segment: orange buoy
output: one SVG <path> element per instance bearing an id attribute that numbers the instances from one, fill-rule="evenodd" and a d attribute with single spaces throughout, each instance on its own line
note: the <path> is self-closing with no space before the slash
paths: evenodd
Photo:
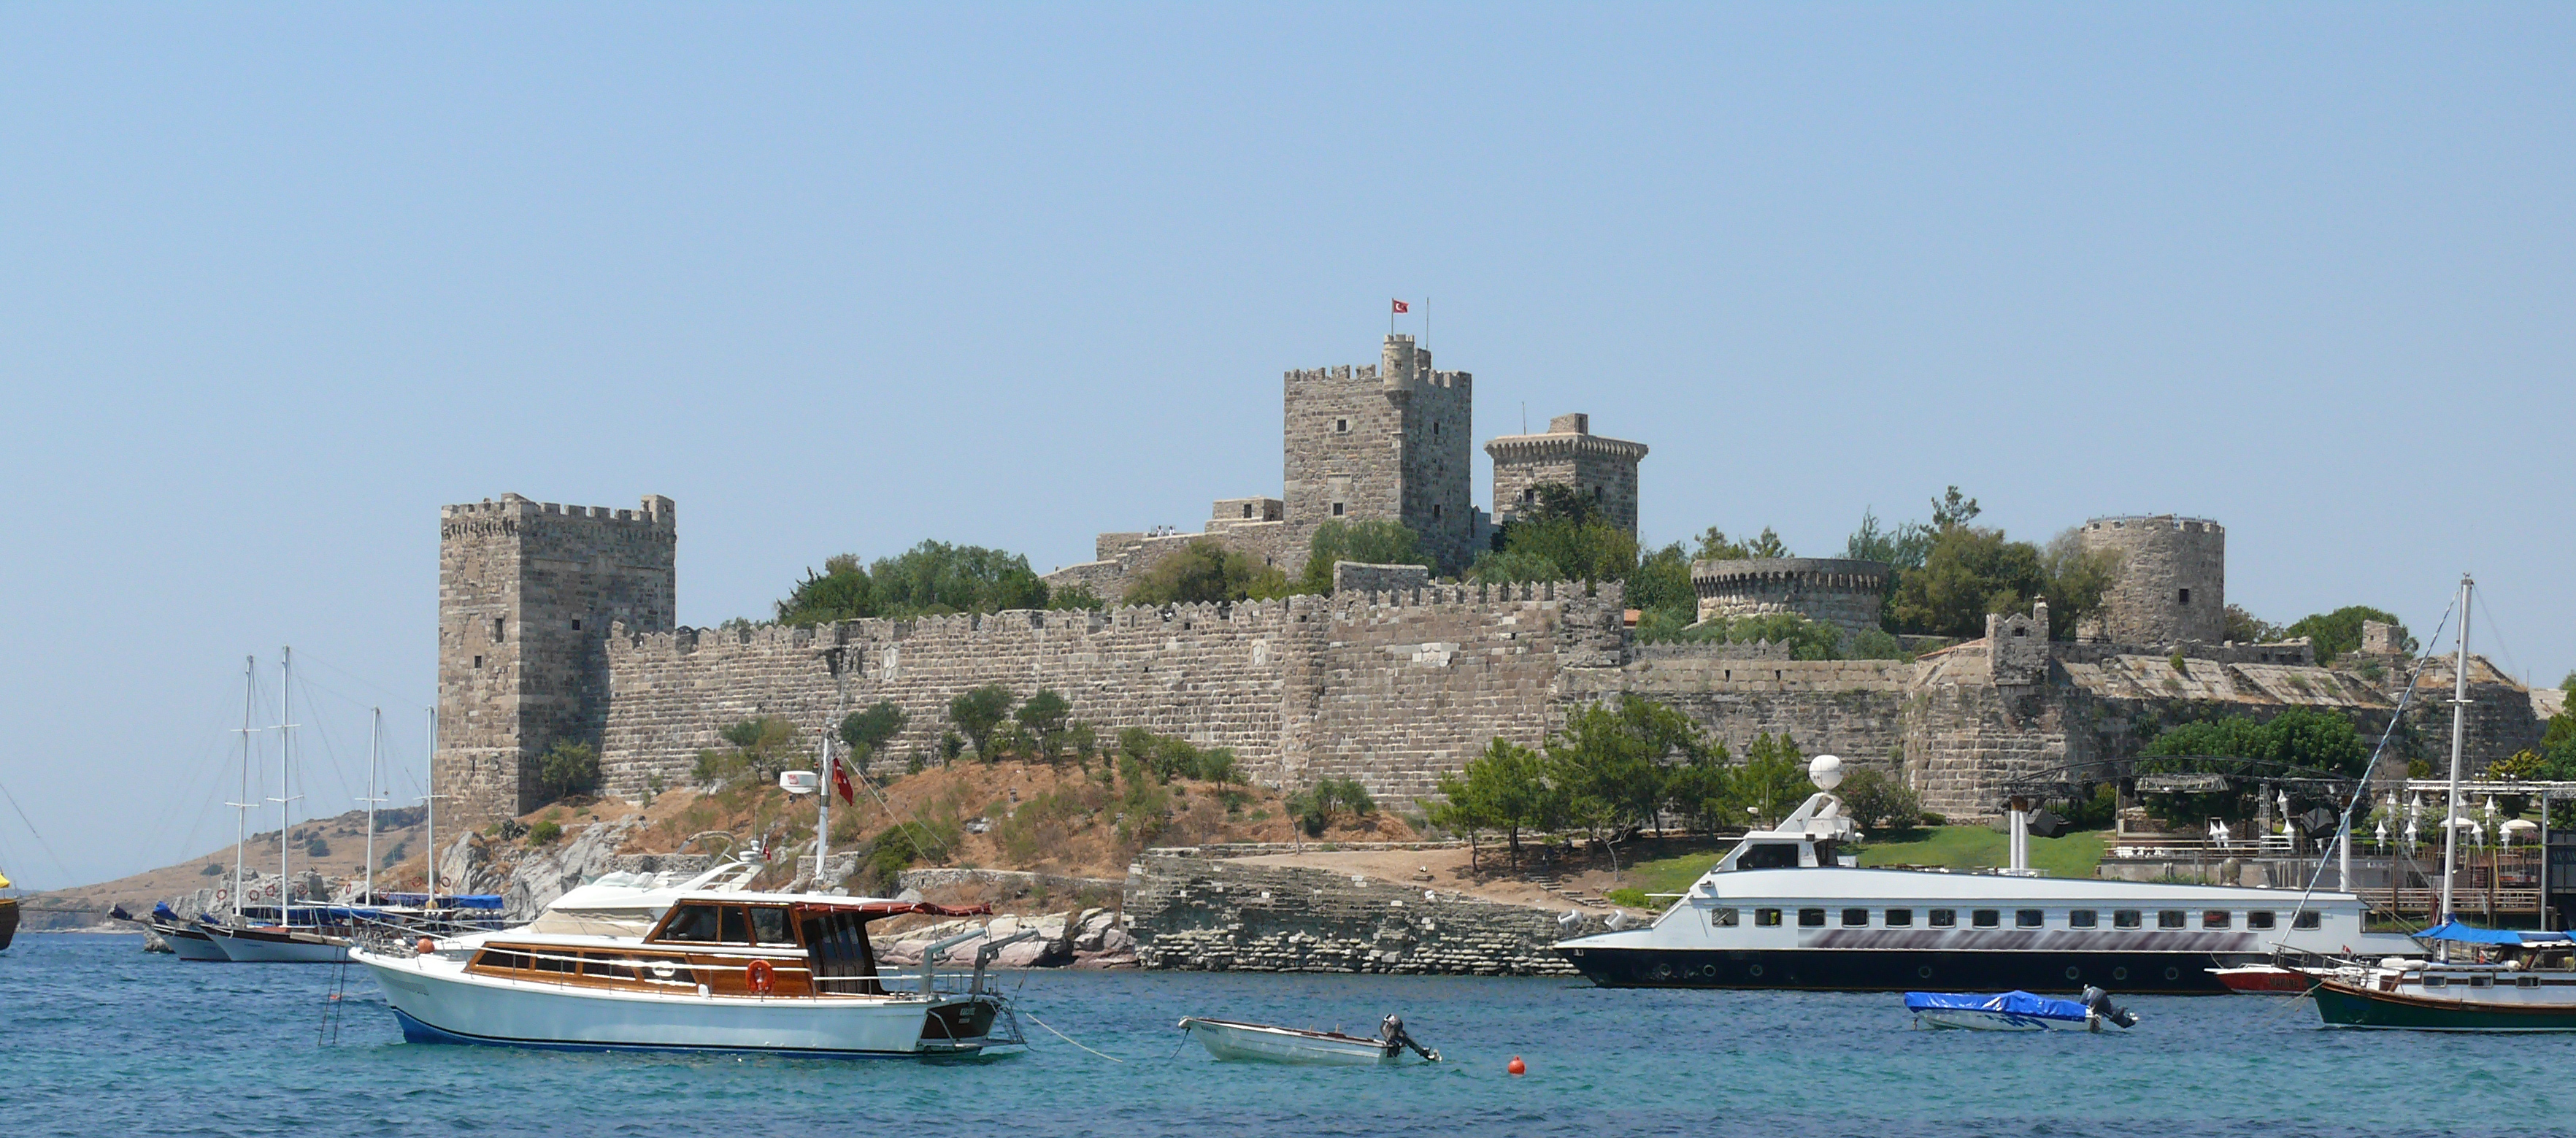
<path id="1" fill-rule="evenodd" d="M 754 993 L 765 995 L 770 994 L 774 988 L 774 967 L 768 960 L 753 960 L 746 968 L 746 977 L 748 985 Z"/>
<path id="2" fill-rule="evenodd" d="M 1515 1076 L 1526 1074 L 1527 1067 L 1522 1058 L 1518 1056 L 1513 1056 L 1507 1066 L 1508 1073 Z"/>
<path id="3" fill-rule="evenodd" d="M 416 950 L 419 955 L 428 955 L 435 952 L 435 943 L 432 937 L 422 936 L 416 943 Z"/>

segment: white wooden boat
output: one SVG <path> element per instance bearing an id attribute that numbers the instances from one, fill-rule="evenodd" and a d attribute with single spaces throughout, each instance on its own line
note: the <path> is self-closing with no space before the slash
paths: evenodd
<path id="1" fill-rule="evenodd" d="M 2099 989 L 2088 989 L 2086 1001 L 2048 998 L 2017 990 L 1996 995 L 1908 992 L 1904 1001 L 1920 1025 L 1936 1028 L 1993 1031 L 2053 1031 L 2100 1032 L 2106 1023 L 2126 1029 L 2137 1021 L 2134 1016 L 2112 1006 Z"/>
<path id="2" fill-rule="evenodd" d="M 837 1056 L 969 1055 L 1023 1041 L 1003 1018 L 1004 998 L 983 990 L 983 970 L 994 944 L 979 954 L 972 988 L 940 991 L 929 963 L 917 978 L 880 975 L 866 932 L 867 922 L 910 912 L 960 916 L 990 908 L 953 909 L 922 903 L 828 895 L 759 893 L 740 890 L 760 867 L 726 864 L 688 881 L 672 884 L 670 875 L 614 875 L 568 892 L 528 926 L 442 939 L 368 935 L 350 956 L 375 974 L 408 1041 L 585 1050 L 714 1050 Z M 950 946 L 983 935 L 979 930 L 935 944 L 924 959 L 935 963 Z"/>
<path id="3" fill-rule="evenodd" d="M 1219 1060 L 1251 1060 L 1313 1065 L 1374 1065 L 1398 1063 L 1409 1045 L 1430 1061 L 1438 1062 L 1437 1053 L 1422 1049 L 1404 1033 L 1401 1020 L 1390 1015 L 1379 1037 L 1374 1038 L 1190 1016 L 1179 1021 L 1178 1026 Z"/>

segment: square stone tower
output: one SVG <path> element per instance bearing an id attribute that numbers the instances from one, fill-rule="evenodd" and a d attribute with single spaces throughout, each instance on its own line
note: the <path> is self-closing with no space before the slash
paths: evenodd
<path id="1" fill-rule="evenodd" d="M 1591 435 L 1587 413 L 1554 416 L 1547 433 L 1495 437 L 1485 447 L 1493 462 L 1493 516 L 1497 526 L 1533 503 L 1537 485 L 1560 483 L 1593 497 L 1607 519 L 1634 535 L 1638 525 L 1639 463 L 1649 450 L 1645 444 Z"/>
<path id="2" fill-rule="evenodd" d="M 669 497 L 647 496 L 638 510 L 561 506 L 506 493 L 500 500 L 442 507 L 438 631 L 438 741 L 432 765 L 434 791 L 467 820 L 519 814 L 539 804 L 535 760 L 558 739 L 598 743 L 609 697 L 604 642 L 613 621 L 638 631 L 670 630 L 675 624 L 675 505 Z"/>
<path id="3" fill-rule="evenodd" d="M 1471 497 L 1472 375 L 1434 371 L 1430 352 L 1416 347 L 1410 335 L 1388 335 L 1379 366 L 1288 371 L 1284 378 L 1284 491 L 1289 572 L 1301 568 L 1314 530 L 1328 520 L 1394 519 L 1412 529 L 1445 574 L 1460 571 L 1473 556 L 1478 521 Z"/>

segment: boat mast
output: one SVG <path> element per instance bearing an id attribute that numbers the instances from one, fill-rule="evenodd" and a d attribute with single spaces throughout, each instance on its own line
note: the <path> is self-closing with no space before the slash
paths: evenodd
<path id="1" fill-rule="evenodd" d="M 360 904 L 373 904 L 374 841 L 376 829 L 376 806 L 383 800 L 378 791 L 381 747 L 381 708 L 371 708 L 370 762 L 366 800 L 367 804 L 365 882 Z"/>
<path id="2" fill-rule="evenodd" d="M 236 864 L 231 894 L 231 908 L 234 925 L 239 925 L 246 874 L 247 811 L 250 807 L 249 782 L 253 758 L 255 695 L 255 656 L 245 656 L 245 702 L 243 726 L 239 731 L 242 737 L 241 792 L 239 800 L 229 804 L 236 807 L 237 821 Z"/>
<path id="3" fill-rule="evenodd" d="M 2441 921 L 2452 920 L 2454 878 L 2457 860 L 2457 824 L 2461 817 L 2460 783 L 2465 737 L 2465 717 L 2469 703 L 2467 696 L 2467 666 L 2472 580 L 2464 573 L 2459 592 L 2460 625 L 2455 656 L 2455 689 L 2452 701 L 2450 770 L 2445 830 L 2444 872 L 2441 899 Z M 2443 956 L 2447 960 L 2447 941 Z"/>
<path id="4" fill-rule="evenodd" d="M 435 780 L 435 753 L 437 734 L 437 710 L 433 707 L 425 709 L 427 766 L 430 781 L 425 799 L 427 833 L 426 871 L 425 875 L 427 892 L 426 908 L 435 909 L 439 853 L 435 839 L 435 802 L 437 798 Z"/>
<path id="5" fill-rule="evenodd" d="M 279 795 L 275 800 L 280 806 L 280 841 L 279 926 L 291 925 L 289 870 L 291 854 L 289 845 L 291 803 L 296 796 L 291 795 L 291 732 L 294 725 L 290 721 L 291 697 L 291 647 L 282 648 L 278 730 L 281 741 L 280 763 L 281 777 Z"/>

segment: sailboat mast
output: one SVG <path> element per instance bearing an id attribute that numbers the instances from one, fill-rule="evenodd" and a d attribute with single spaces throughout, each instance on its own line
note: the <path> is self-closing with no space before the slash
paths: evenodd
<path id="1" fill-rule="evenodd" d="M 249 782 L 253 758 L 255 699 L 255 656 L 245 656 L 245 700 L 243 726 L 240 730 L 242 739 L 241 788 L 239 800 L 233 803 L 237 814 L 236 864 L 231 894 L 233 924 L 239 925 L 246 874 L 247 811 L 250 807 Z"/>
<path id="2" fill-rule="evenodd" d="M 2467 657 L 2470 629 L 2471 578 L 2464 573 L 2459 594 L 2460 625 L 2455 656 L 2455 689 L 2452 701 L 2451 728 L 2451 748 L 2447 814 L 2445 828 L 2444 872 L 2441 899 L 2441 921 L 2452 919 L 2454 875 L 2456 871 L 2458 838 L 2457 823 L 2462 816 L 2460 789 L 2465 736 L 2465 719 L 2469 703 L 2467 696 L 2468 676 Z"/>
<path id="3" fill-rule="evenodd" d="M 426 823 L 426 908 L 437 908 L 437 896 L 439 851 L 436 841 L 435 818 L 435 803 L 438 797 L 435 781 L 435 754 L 437 734 L 437 712 L 434 707 L 425 709 L 426 732 L 427 736 L 425 751 L 429 782 L 425 803 L 427 812 Z"/>
<path id="4" fill-rule="evenodd" d="M 289 824 L 291 796 L 291 647 L 282 649 L 279 724 L 281 744 L 280 761 L 281 777 L 278 801 L 280 808 L 280 874 L 279 893 L 281 926 L 290 925 L 288 904 L 290 896 L 289 869 L 291 852 L 289 846 Z"/>
<path id="5" fill-rule="evenodd" d="M 367 789 L 366 856 L 362 904 L 373 904 L 374 841 L 376 828 L 376 808 L 381 799 L 378 792 L 381 745 L 381 708 L 371 708 L 370 762 Z"/>

